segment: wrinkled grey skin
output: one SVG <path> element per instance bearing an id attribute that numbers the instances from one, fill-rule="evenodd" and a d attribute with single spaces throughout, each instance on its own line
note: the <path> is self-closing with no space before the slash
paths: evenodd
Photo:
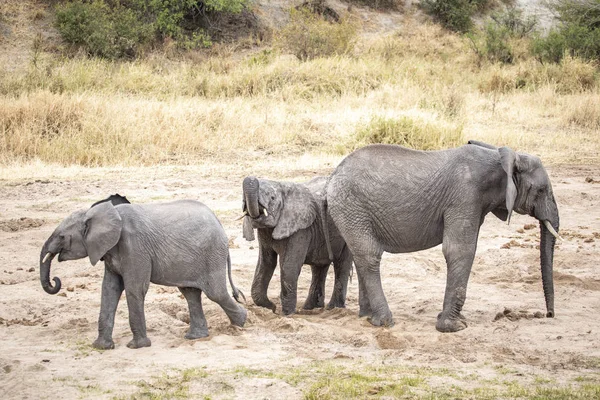
<path id="1" fill-rule="evenodd" d="M 393 326 L 392 315 L 383 291 L 380 275 L 380 260 L 383 252 L 404 253 L 427 249 L 442 243 L 442 248 L 447 264 L 447 282 L 442 312 L 438 316 L 436 327 L 440 332 L 454 332 L 466 328 L 467 324 L 461 312 L 466 296 L 467 285 L 476 249 L 479 229 L 489 211 L 504 221 L 509 221 L 512 211 L 532 216 L 540 220 L 541 237 L 540 248 L 542 277 L 548 317 L 554 317 L 554 296 L 552 270 L 555 238 L 542 222 L 546 220 L 558 231 L 559 215 L 549 178 L 539 158 L 527 154 L 517 153 L 506 147 L 499 148 L 472 140 L 468 145 L 449 150 L 428 152 L 416 151 L 393 145 L 371 145 L 353 152 L 342 161 L 329 180 L 326 193 L 328 210 L 354 256 L 359 282 L 359 296 L 360 316 L 368 316 L 373 325 Z"/>
<path id="2" fill-rule="evenodd" d="M 133 339 L 126 345 L 131 348 L 149 347 L 151 343 L 147 336 L 144 312 L 144 300 L 150 282 L 170 286 L 177 286 L 187 300 L 190 313 L 190 328 L 185 337 L 189 340 L 208 336 L 207 323 L 201 306 L 201 294 L 218 303 L 227 314 L 232 324 L 243 327 L 246 319 L 246 310 L 234 302 L 228 293 L 226 284 L 228 272 L 235 299 L 239 293 L 231 281 L 231 270 L 227 237 L 219 221 L 209 208 L 199 202 L 186 200 L 160 204 L 142 205 L 122 204 L 114 207 L 110 202 L 103 202 L 87 210 L 80 210 L 67 217 L 56 229 L 44 244 L 40 256 L 40 277 L 43 288 L 50 294 L 58 293 L 61 281 L 55 278 L 56 286 L 52 287 L 49 280 L 51 261 L 57 253 L 59 262 L 89 257 L 91 264 L 95 265 L 103 257 L 105 261 L 105 272 L 102 287 L 101 307 L 98 325 L 99 334 L 93 346 L 100 349 L 114 349 L 112 337 L 115 314 L 121 294 L 125 290 Z"/>
<path id="3" fill-rule="evenodd" d="M 311 265 L 312 280 L 308 296 L 302 308 L 307 309 L 324 307 L 325 281 L 331 261 L 329 256 L 323 231 L 323 208 L 324 196 L 323 191 L 326 181 L 323 177 L 316 178 L 304 184 L 279 182 L 247 177 L 243 185 L 243 209 L 249 213 L 244 219 L 244 237 L 248 240 L 254 240 L 253 229 L 257 229 L 259 248 L 259 256 L 252 286 L 252 297 L 255 304 L 275 311 L 276 307 L 267 297 L 267 290 L 279 257 L 281 272 L 281 291 L 280 295 L 283 314 L 288 315 L 296 313 L 298 277 L 303 264 Z M 328 215 L 328 227 L 335 274 L 334 289 L 327 307 L 331 309 L 337 307 L 345 307 L 345 303 L 348 280 L 352 267 L 352 256 Z"/>

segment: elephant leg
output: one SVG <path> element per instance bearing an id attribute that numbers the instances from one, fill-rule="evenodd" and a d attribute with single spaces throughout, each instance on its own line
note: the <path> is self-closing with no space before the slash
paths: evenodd
<path id="1" fill-rule="evenodd" d="M 310 238 L 307 233 L 303 231 L 299 231 L 290 237 L 287 245 L 280 255 L 281 275 L 281 291 L 280 295 L 282 306 L 283 315 L 289 315 L 296 312 L 297 298 L 297 286 L 299 274 L 304 263 L 310 242 Z"/>
<path id="2" fill-rule="evenodd" d="M 114 349 L 114 343 L 112 339 L 112 335 L 114 324 L 115 315 L 120 297 L 124 288 L 122 277 L 106 268 L 102 285 L 101 307 L 98 322 L 98 338 L 94 341 L 93 346 L 98 349 Z"/>
<path id="3" fill-rule="evenodd" d="M 230 320 L 231 324 L 241 327 L 243 327 L 247 318 L 247 310 L 234 301 L 227 291 L 227 287 L 225 271 L 224 272 L 222 278 L 219 273 L 219 282 L 223 282 L 220 284 L 206 285 L 202 290 L 210 300 L 216 302 L 226 313 Z"/>
<path id="4" fill-rule="evenodd" d="M 364 282 L 364 279 L 360 273 L 359 275 L 357 270 L 358 279 L 359 293 L 359 317 L 366 317 L 370 318 L 372 315 L 372 311 L 368 297 L 366 294 L 366 290 Z"/>
<path id="5" fill-rule="evenodd" d="M 390 327 L 394 325 L 393 318 L 383 291 L 380 273 L 380 263 L 383 250 L 376 251 L 372 250 L 369 252 L 353 252 L 354 256 L 354 260 L 359 278 L 359 283 L 362 278 L 363 292 L 367 299 L 371 310 L 371 316 L 369 322 L 375 326 L 386 326 Z"/>
<path id="6" fill-rule="evenodd" d="M 312 279 L 311 284 L 307 298 L 304 304 L 303 309 L 310 310 L 317 308 L 324 308 L 325 284 L 328 271 L 330 265 L 311 265 Z"/>
<path id="7" fill-rule="evenodd" d="M 133 338 L 126 346 L 130 348 L 138 348 L 151 346 L 151 341 L 147 336 L 144 306 L 145 297 L 149 286 L 150 272 L 150 268 L 147 268 L 148 272 L 148 277 L 140 277 L 139 274 L 131 274 L 123 276 L 128 307 L 130 328 L 133 334 Z M 140 270 L 140 266 L 134 266 L 134 268 L 129 267 L 131 272 Z"/>
<path id="8" fill-rule="evenodd" d="M 179 287 L 180 292 L 184 295 L 188 304 L 190 319 L 190 327 L 185 336 L 186 339 L 196 339 L 206 337 L 208 336 L 208 328 L 206 319 L 202 309 L 201 298 L 202 291 L 196 288 L 184 287 Z"/>
<path id="9" fill-rule="evenodd" d="M 341 255 L 338 259 L 334 260 L 334 266 L 335 278 L 333 292 L 329 303 L 327 307 L 328 309 L 339 308 L 345 308 L 345 303 L 348 284 L 349 277 L 352 269 L 352 256 L 347 246 L 345 245 Z"/>
<path id="10" fill-rule="evenodd" d="M 260 244 L 259 251 L 259 257 L 254 276 L 251 291 L 251 295 L 254 302 L 257 306 L 268 308 L 275 312 L 276 308 L 275 304 L 268 299 L 267 293 L 268 287 L 277 264 L 277 253 L 272 249 L 264 245 Z"/>
<path id="11" fill-rule="evenodd" d="M 455 332 L 467 328 L 467 323 L 461 313 L 466 297 L 467 286 L 476 250 L 479 230 L 479 221 L 474 219 L 457 219 L 444 226 L 443 251 L 447 264 L 447 280 L 443 308 L 437 319 L 436 329 L 441 332 Z"/>

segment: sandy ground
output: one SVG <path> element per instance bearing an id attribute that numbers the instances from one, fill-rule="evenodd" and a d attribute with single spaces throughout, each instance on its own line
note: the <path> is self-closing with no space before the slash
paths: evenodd
<path id="1" fill-rule="evenodd" d="M 357 279 L 350 283 L 346 309 L 303 312 L 289 318 L 252 305 L 249 294 L 257 255 L 256 243 L 243 240 L 240 222 L 233 221 L 241 209 L 240 184 L 246 174 L 297 181 L 331 171 L 331 163 L 322 169 L 300 168 L 283 164 L 232 167 L 228 166 L 162 167 L 139 169 L 50 169 L 27 173 L 35 178 L 19 178 L 23 173 L 4 173 L 0 185 L 0 398 L 86 398 L 143 397 L 156 392 L 166 397 L 189 396 L 193 398 L 301 398 L 313 382 L 309 379 L 292 379 L 285 371 L 309 371 L 322 365 L 351 370 L 383 365 L 417 375 L 424 370 L 441 372 L 427 374 L 422 391 L 490 386 L 507 379 L 524 385 L 543 384 L 559 387 L 575 387 L 582 382 L 600 382 L 600 275 L 597 252 L 600 241 L 600 172 L 599 166 L 557 166 L 549 168 L 561 214 L 561 233 L 564 238 L 555 253 L 556 319 L 534 318 L 534 313 L 545 310 L 539 268 L 539 231 L 532 218 L 516 215 L 509 227 L 490 214 L 482 229 L 464 311 L 470 327 L 456 334 L 440 334 L 433 327 L 442 303 L 446 267 L 439 247 L 418 253 L 384 256 L 382 269 L 384 289 L 396 321 L 394 328 L 374 328 L 358 316 Z M 230 237 L 234 282 L 248 295 L 249 318 L 245 329 L 231 327 L 223 311 L 214 303 L 204 300 L 211 337 L 195 341 L 185 341 L 187 306 L 177 289 L 152 285 L 146 300 L 146 319 L 153 347 L 135 350 L 125 347 L 130 338 L 126 302 L 121 298 L 114 332 L 115 350 L 99 352 L 89 346 L 96 337 L 103 264 L 92 267 L 87 259 L 53 264 L 52 276 L 59 276 L 64 284 L 60 295 L 46 295 L 39 283 L 38 257 L 43 242 L 66 215 L 116 191 L 134 202 L 143 203 L 188 198 L 202 200 L 216 212 Z M 308 291 L 310 270 L 307 266 L 301 273 L 299 307 Z M 279 273 L 277 269 L 269 290 L 269 297 L 279 304 Z M 330 270 L 327 297 L 331 292 L 332 274 Z M 507 309 L 513 310 L 507 316 L 494 320 Z"/>

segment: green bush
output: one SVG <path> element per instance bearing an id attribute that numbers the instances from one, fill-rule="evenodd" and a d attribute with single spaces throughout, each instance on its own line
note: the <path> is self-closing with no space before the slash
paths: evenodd
<path id="1" fill-rule="evenodd" d="M 211 46 L 211 40 L 201 27 L 198 17 L 202 12 L 226 12 L 239 13 L 244 7 L 246 0 L 180 0 L 176 1 L 168 0 L 74 0 L 57 6 L 56 12 L 58 29 L 65 41 L 82 48 L 90 54 L 111 59 L 136 56 L 147 45 L 156 40 L 173 39 L 180 48 L 188 49 Z"/>
<path id="2" fill-rule="evenodd" d="M 470 31 L 473 26 L 472 18 L 476 12 L 485 9 L 490 6 L 491 0 L 421 0 L 420 6 L 438 22 L 448 29 L 458 32 L 464 33 Z"/>
<path id="3" fill-rule="evenodd" d="M 133 10 L 120 6 L 111 9 L 104 1 L 97 0 L 87 4 L 80 0 L 58 6 L 56 14 L 58 30 L 66 41 L 75 45 L 83 47 L 89 54 L 109 58 L 117 58 L 136 55 L 141 47 L 148 43 L 152 36 L 152 28 L 141 21 Z"/>
<path id="4" fill-rule="evenodd" d="M 503 10 L 492 13 L 490 17 L 495 24 L 509 32 L 511 36 L 522 38 L 526 37 L 533 33 L 538 23 L 537 19 L 533 16 L 524 17 L 522 9 L 512 6 Z"/>
<path id="5" fill-rule="evenodd" d="M 555 13 L 560 23 L 545 36 L 537 36 L 532 43 L 532 51 L 535 56 L 542 61 L 559 62 L 567 54 L 573 57 L 578 57 L 589 60 L 600 60 L 600 0 L 554 0 L 549 2 L 551 8 Z"/>
<path id="6" fill-rule="evenodd" d="M 480 59 L 486 59 L 492 62 L 513 63 L 516 57 L 515 45 L 519 43 L 519 40 L 529 36 L 534 30 L 537 23 L 536 19 L 532 17 L 524 18 L 521 10 L 515 7 L 510 7 L 500 11 L 493 13 L 483 27 L 467 34 L 472 48 Z"/>
<path id="7" fill-rule="evenodd" d="M 290 23 L 281 30 L 276 38 L 276 45 L 285 51 L 291 52 L 299 59 L 304 61 L 320 57 L 324 57 L 345 54 L 352 50 L 357 33 L 357 26 L 349 20 L 343 18 L 338 22 L 330 22 L 326 20 L 321 16 L 306 9 L 292 9 L 290 13 Z"/>

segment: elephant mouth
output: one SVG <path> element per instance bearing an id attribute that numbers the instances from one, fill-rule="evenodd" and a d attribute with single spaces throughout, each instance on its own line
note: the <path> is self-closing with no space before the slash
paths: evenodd
<path id="1" fill-rule="evenodd" d="M 258 220 L 262 218 L 263 217 L 269 217 L 269 213 L 266 207 L 264 206 L 259 202 L 258 204 L 259 208 L 259 213 L 256 217 L 252 217 L 249 213 L 246 205 L 244 204 L 243 212 L 242 216 L 237 219 L 240 219 L 246 216 L 247 216 L 254 220 Z"/>

